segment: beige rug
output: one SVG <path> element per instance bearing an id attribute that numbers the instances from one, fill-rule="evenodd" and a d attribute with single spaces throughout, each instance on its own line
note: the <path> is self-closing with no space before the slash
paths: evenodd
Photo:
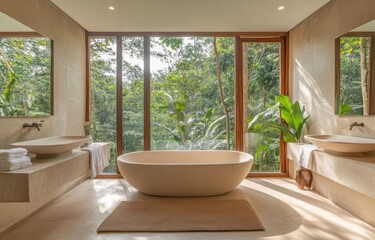
<path id="1" fill-rule="evenodd" d="M 250 205 L 246 200 L 157 200 L 155 201 L 124 201 L 107 217 L 97 230 L 99 232 L 179 232 L 202 231 L 246 231 L 265 230 L 259 219 Z"/>

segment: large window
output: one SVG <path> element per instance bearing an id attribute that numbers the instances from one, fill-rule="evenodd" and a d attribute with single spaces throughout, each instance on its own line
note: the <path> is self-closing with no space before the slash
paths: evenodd
<path id="1" fill-rule="evenodd" d="M 153 37 L 151 43 L 151 148 L 156 150 L 167 149 L 234 149 L 234 38 L 194 37 Z"/>
<path id="2" fill-rule="evenodd" d="M 109 142 L 111 145 L 111 165 L 105 169 L 105 172 L 116 172 L 115 157 L 116 159 L 116 138 L 117 134 L 116 129 L 116 38 L 114 37 L 90 38 L 90 90 L 91 133 L 94 140 L 102 142 Z"/>
<path id="3" fill-rule="evenodd" d="M 276 103 L 275 97 L 280 94 L 280 42 L 243 42 L 244 62 L 243 73 L 244 89 L 244 105 L 245 119 L 247 119 L 247 133 L 245 136 L 245 150 L 254 156 L 255 160 L 252 169 L 255 172 L 280 172 L 280 134 L 274 131 L 268 131 L 264 126 L 265 121 L 280 122 L 280 117 L 278 112 L 266 115 L 256 121 L 253 120 L 259 114 L 274 106 Z"/>
<path id="4" fill-rule="evenodd" d="M 262 161 L 258 155 L 254 165 L 255 171 L 266 172 L 280 172 L 280 148 L 279 135 L 256 133 L 256 144 L 251 145 L 244 136 L 251 135 L 240 123 L 275 103 L 273 98 L 280 93 L 281 40 L 269 43 L 246 43 L 243 48 L 247 50 L 239 54 L 237 42 L 240 38 L 234 34 L 228 37 L 218 36 L 177 36 L 146 36 L 138 37 L 122 35 L 101 37 L 90 32 L 90 89 L 91 93 L 90 104 L 90 121 L 93 126 L 93 140 L 111 142 L 112 146 L 111 165 L 104 172 L 116 172 L 116 156 L 125 153 L 144 150 L 211 149 L 248 151 L 254 155 L 259 147 L 270 148 L 269 153 Z M 245 63 L 248 75 L 239 81 L 237 73 Z M 237 95 L 242 85 L 247 89 L 245 96 Z M 238 109 L 246 109 L 242 114 L 238 114 Z M 246 61 L 238 65 L 239 58 Z"/>
<path id="5" fill-rule="evenodd" d="M 144 147 L 144 106 L 143 102 L 144 94 L 144 48 L 143 50 L 144 43 L 142 37 L 123 37 L 122 40 L 122 126 L 123 130 L 122 137 L 122 152 L 125 153 L 136 151 L 142 151 Z"/>

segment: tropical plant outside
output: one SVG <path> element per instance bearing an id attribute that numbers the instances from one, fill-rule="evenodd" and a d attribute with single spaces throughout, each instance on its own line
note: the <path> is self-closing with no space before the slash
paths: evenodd
<path id="1" fill-rule="evenodd" d="M 310 115 L 305 116 L 305 107 L 301 107 L 298 101 L 297 101 L 292 104 L 288 96 L 281 95 L 275 97 L 277 102 L 275 105 L 264 111 L 256 115 L 253 120 L 249 124 L 249 128 L 250 128 L 257 123 L 261 125 L 263 131 L 277 131 L 283 133 L 283 137 L 285 142 L 301 142 L 302 130 L 310 116 Z M 283 122 L 275 121 L 276 115 L 281 114 Z"/>
<path id="2" fill-rule="evenodd" d="M 247 75 L 247 79 L 245 79 L 245 84 L 247 81 L 247 96 L 245 106 L 247 106 L 248 140 L 248 150 L 254 157 L 254 163 L 252 169 L 255 172 L 280 172 L 280 136 L 278 132 L 274 131 L 267 131 L 264 124 L 266 122 L 273 122 L 276 124 L 280 122 L 279 114 L 275 112 L 265 115 L 255 123 L 256 116 L 265 111 L 276 104 L 275 96 L 280 95 L 280 43 L 264 43 L 252 42 L 245 44 L 244 48 L 246 49 L 247 59 L 246 69 Z"/>
<path id="3" fill-rule="evenodd" d="M 369 81 L 370 41 L 371 37 L 340 37 L 340 93 L 337 106 L 338 107 L 337 112 L 340 115 L 369 115 Z"/>
<path id="4" fill-rule="evenodd" d="M 224 37 L 151 37 L 151 143 L 152 150 L 199 149 L 234 149 L 235 145 L 234 124 L 234 83 L 235 77 L 234 64 L 235 60 L 234 38 Z M 92 37 L 90 41 L 91 109 L 92 134 L 95 141 L 101 141 L 112 142 L 112 164 L 105 172 L 115 172 L 116 140 L 116 53 L 116 37 Z M 144 90 L 143 73 L 143 37 L 122 37 L 123 57 L 122 69 L 123 73 L 123 153 L 143 150 L 143 121 L 144 115 L 143 94 Z M 279 46 L 269 47 L 258 44 L 251 49 L 252 63 L 250 71 L 254 84 L 249 87 L 249 117 L 254 116 L 264 108 L 274 104 L 274 96 L 279 93 Z M 264 135 L 260 132 L 257 146 L 267 144 L 274 153 L 265 155 L 261 154 L 256 155 L 257 161 L 255 171 L 279 171 L 279 136 L 276 132 Z M 259 105 L 259 110 L 254 109 Z"/>

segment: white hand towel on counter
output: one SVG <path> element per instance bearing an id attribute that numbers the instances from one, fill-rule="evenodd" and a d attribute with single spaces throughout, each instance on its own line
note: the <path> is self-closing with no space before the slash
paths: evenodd
<path id="1" fill-rule="evenodd" d="M 20 162 L 13 164 L 7 164 L 1 163 L 0 166 L 0 171 L 10 171 L 25 168 L 32 166 L 32 164 L 30 160 L 30 158 L 25 156 L 22 162 Z"/>
<path id="2" fill-rule="evenodd" d="M 104 149 L 103 144 L 99 143 L 92 143 L 92 144 L 86 147 L 80 149 L 85 151 L 89 151 L 90 155 L 90 178 L 95 178 L 97 174 L 101 173 L 108 165 L 109 167 L 109 159 L 106 155 Z"/>
<path id="3" fill-rule="evenodd" d="M 0 167 L 9 167 L 13 165 L 21 164 L 29 162 L 31 162 L 30 158 L 26 156 L 23 156 L 15 159 L 11 159 L 4 161 L 0 161 Z"/>
<path id="4" fill-rule="evenodd" d="M 0 162 L 6 162 L 10 161 L 17 160 L 26 156 L 27 155 L 23 155 L 24 154 L 20 155 L 11 155 L 7 157 L 3 156 L 0 156 Z"/>
<path id="5" fill-rule="evenodd" d="M 313 152 L 319 149 L 318 148 L 318 147 L 314 145 L 310 144 L 305 144 L 307 145 L 303 145 L 301 149 L 298 161 L 298 165 L 301 167 L 311 170 L 312 168 L 312 164 Z"/>
<path id="6" fill-rule="evenodd" d="M 0 149 L 0 156 L 1 158 L 10 157 L 25 156 L 27 153 L 27 149 L 21 148 L 13 148 L 11 149 Z"/>

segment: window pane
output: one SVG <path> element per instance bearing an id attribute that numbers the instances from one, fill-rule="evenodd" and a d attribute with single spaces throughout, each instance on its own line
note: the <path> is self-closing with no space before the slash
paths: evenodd
<path id="1" fill-rule="evenodd" d="M 151 38 L 151 141 L 152 149 L 219 149 L 234 148 L 234 38 L 192 37 L 165 37 L 161 38 Z M 223 93 L 221 98 L 220 89 Z M 222 103 L 224 102 L 225 110 Z"/>
<path id="2" fill-rule="evenodd" d="M 110 166 L 105 169 L 104 172 L 117 172 L 116 167 L 116 38 L 112 37 L 97 37 L 93 38 L 90 38 L 90 98 L 91 122 L 92 126 L 91 133 L 94 141 L 99 142 L 109 142 L 111 145 L 111 153 Z"/>
<path id="3" fill-rule="evenodd" d="M 143 38 L 141 37 L 122 38 L 123 50 L 123 76 L 122 80 L 123 84 L 123 147 L 123 153 L 143 150 L 144 112 L 143 95 L 144 97 L 144 84 L 143 79 L 144 75 L 144 59 Z"/>
<path id="4" fill-rule="evenodd" d="M 259 118 L 254 117 L 276 104 L 275 97 L 280 94 L 280 43 L 270 43 L 262 42 L 260 43 L 244 43 L 243 48 L 244 60 L 244 85 L 246 90 L 244 92 L 244 105 L 245 117 L 247 116 L 246 130 L 247 128 L 249 133 L 245 135 L 245 147 L 248 152 L 256 158 L 251 171 L 258 172 L 280 172 L 280 137 L 278 131 L 266 131 L 265 122 L 280 122 L 279 111 L 275 111 L 271 114 L 265 115 Z"/>

